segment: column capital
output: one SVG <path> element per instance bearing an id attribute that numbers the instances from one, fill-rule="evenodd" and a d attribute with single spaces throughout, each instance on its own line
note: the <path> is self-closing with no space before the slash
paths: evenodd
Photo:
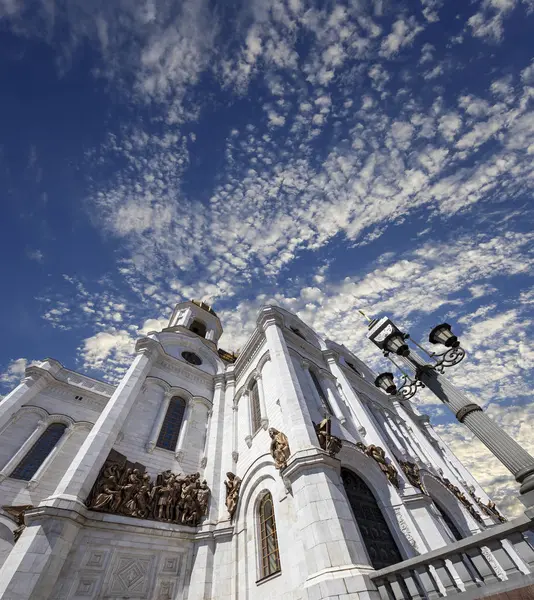
<path id="1" fill-rule="evenodd" d="M 225 373 L 219 373 L 214 376 L 213 381 L 214 379 L 214 386 L 217 390 L 217 388 L 221 388 L 224 390 L 226 386 L 226 377 Z"/>
<path id="2" fill-rule="evenodd" d="M 301 367 L 305 370 L 309 370 L 311 365 L 310 366 L 310 362 L 306 360 L 302 360 L 300 364 L 301 364 Z"/>
<path id="3" fill-rule="evenodd" d="M 36 365 L 30 365 L 25 369 L 25 373 L 23 383 L 30 387 L 38 383 L 45 385 L 54 381 L 53 375 L 48 371 Z"/>
<path id="4" fill-rule="evenodd" d="M 143 354 L 151 358 L 155 358 L 160 352 L 161 346 L 159 342 L 147 337 L 138 339 L 135 346 L 135 350 L 137 354 Z"/>
<path id="5" fill-rule="evenodd" d="M 322 354 L 325 359 L 329 362 L 333 362 L 337 363 L 338 361 L 339 356 L 336 352 L 331 349 L 327 349 L 327 350 L 322 351 Z"/>
<path id="6" fill-rule="evenodd" d="M 264 306 L 260 311 L 260 313 L 257 319 L 257 323 L 258 327 L 264 330 L 273 325 L 280 327 L 284 324 L 281 316 L 276 312 L 272 306 Z"/>

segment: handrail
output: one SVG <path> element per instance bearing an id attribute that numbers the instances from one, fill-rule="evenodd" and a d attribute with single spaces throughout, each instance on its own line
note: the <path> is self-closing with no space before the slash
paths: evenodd
<path id="1" fill-rule="evenodd" d="M 531 529 L 534 530 L 534 521 L 525 515 L 521 515 L 515 519 L 503 524 L 496 525 L 484 531 L 457 542 L 449 544 L 437 549 L 392 565 L 388 567 L 369 573 L 370 580 L 379 579 L 407 570 L 412 570 L 422 565 L 446 558 L 451 555 L 460 554 L 474 547 L 484 546 L 489 542 L 496 539 L 504 539 L 511 535 Z"/>

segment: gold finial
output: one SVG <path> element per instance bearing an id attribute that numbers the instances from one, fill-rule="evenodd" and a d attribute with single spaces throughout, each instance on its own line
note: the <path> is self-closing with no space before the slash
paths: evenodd
<path id="1" fill-rule="evenodd" d="M 365 314 L 362 310 L 358 309 L 357 309 L 360 314 L 369 322 L 373 321 L 372 320 L 372 319 Z"/>

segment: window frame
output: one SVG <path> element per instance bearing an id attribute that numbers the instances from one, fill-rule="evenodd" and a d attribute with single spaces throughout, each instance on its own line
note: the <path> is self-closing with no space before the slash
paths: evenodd
<path id="1" fill-rule="evenodd" d="M 310 368 L 309 371 L 314 387 L 318 395 L 322 405 L 329 413 L 329 414 L 333 416 L 334 412 L 332 408 L 328 399 L 327 394 L 323 388 L 319 379 L 313 368 Z"/>
<path id="2" fill-rule="evenodd" d="M 20 481 L 24 481 L 28 483 L 32 481 L 54 451 L 58 446 L 65 435 L 69 425 L 61 421 L 53 421 L 55 422 L 48 423 L 46 427 L 32 445 L 19 460 L 14 468 L 9 472 L 9 477 Z M 41 455 L 41 459 L 39 463 L 29 476 L 17 476 L 17 472 L 20 468 L 21 473 L 28 467 L 23 464 L 28 458 L 32 452 L 38 448 L 49 431 L 56 426 L 60 426 L 62 428 L 61 433 L 54 441 L 53 445 L 49 446 L 48 450 L 45 455 Z"/>
<path id="3" fill-rule="evenodd" d="M 180 435 L 183 429 L 188 403 L 186 399 L 179 395 L 173 395 L 170 400 L 161 424 L 156 441 L 155 448 L 162 450 L 175 452 L 180 439 Z M 174 409 L 173 401 L 181 402 L 181 406 L 182 408 L 177 431 L 170 433 L 164 432 L 164 428 L 166 428 L 170 411 Z M 163 445 L 159 442 L 164 442 L 166 436 L 170 436 L 169 445 Z"/>
<path id="4" fill-rule="evenodd" d="M 189 330 L 196 335 L 197 335 L 205 340 L 208 332 L 208 328 L 206 324 L 201 320 L 195 317 L 189 327 Z M 192 329 L 195 324 L 199 325 L 203 328 L 204 332 L 203 334 L 196 331 Z"/>
<path id="5" fill-rule="evenodd" d="M 262 418 L 260 398 L 259 391 L 259 385 L 257 380 L 254 380 L 249 389 L 249 403 L 250 413 L 251 431 L 251 435 L 254 436 L 262 427 Z"/>
<path id="6" fill-rule="evenodd" d="M 258 578 L 256 582 L 257 585 L 262 583 L 281 574 L 281 570 L 280 550 L 279 546 L 273 496 L 268 489 L 260 495 L 255 513 L 257 520 L 257 552 Z M 269 517 L 264 518 L 264 509 L 268 501 L 271 506 L 271 513 Z M 270 562 L 269 557 L 274 554 L 275 560 L 275 570 L 270 570 Z M 267 529 L 266 524 L 268 520 L 272 520 L 272 533 L 266 534 Z M 272 536 L 274 543 L 274 548 L 270 553 L 268 536 Z"/>

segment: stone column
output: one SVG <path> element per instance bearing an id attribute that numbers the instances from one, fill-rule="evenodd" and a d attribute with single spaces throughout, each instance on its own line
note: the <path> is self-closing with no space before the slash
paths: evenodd
<path id="1" fill-rule="evenodd" d="M 330 411 L 318 392 L 311 376 L 310 371 L 310 362 L 303 360 L 305 361 L 301 361 L 301 365 L 304 372 L 305 373 L 306 383 L 311 393 L 315 400 L 317 407 L 322 407 L 324 413 L 325 412 L 330 413 Z"/>
<path id="2" fill-rule="evenodd" d="M 140 339 L 136 346 L 137 353 L 130 367 L 118 386 L 73 460 L 70 467 L 60 481 L 52 497 L 44 500 L 42 504 L 53 505 L 53 500 L 62 498 L 83 504 L 90 491 L 99 472 L 115 442 L 118 435 L 139 394 L 145 379 L 157 355 L 157 342 L 148 338 Z"/>
<path id="3" fill-rule="evenodd" d="M 290 448 L 292 453 L 317 445 L 317 438 L 304 396 L 286 343 L 281 328 L 282 323 L 279 317 L 271 307 L 264 307 L 258 320 L 258 324 L 264 330 L 272 364 L 277 378 L 278 393 L 284 415 L 284 420 L 288 425 L 289 431 L 285 432 L 289 439 Z"/>
<path id="4" fill-rule="evenodd" d="M 347 421 L 339 405 L 335 380 L 328 378 L 323 378 L 323 382 L 326 388 L 327 397 L 331 406 L 335 416 L 339 421 L 341 425 L 342 425 Z"/>
<path id="5" fill-rule="evenodd" d="M 265 399 L 265 394 L 263 386 L 263 381 L 261 373 L 257 373 L 256 379 L 258 390 L 260 406 L 261 418 L 261 424 L 265 431 L 268 427 L 268 420 L 266 404 Z"/>
<path id="6" fill-rule="evenodd" d="M 433 369 L 423 369 L 419 369 L 421 381 L 441 400 L 451 409 L 460 423 L 464 423 L 474 434 L 500 461 L 514 476 L 517 482 L 521 483 L 520 494 L 526 494 L 534 491 L 534 458 L 489 417 L 479 405 L 473 403 L 445 377 Z M 424 362 L 419 356 L 414 355 L 413 360 L 415 364 Z"/>
<path id="7" fill-rule="evenodd" d="M 195 401 L 193 400 L 188 401 L 186 406 L 175 449 L 175 457 L 178 462 L 182 461 L 185 453 L 184 448 L 187 437 L 189 426 L 194 408 Z"/>
<path id="8" fill-rule="evenodd" d="M 221 487 L 224 487 L 223 482 L 225 473 L 222 473 L 222 454 L 221 450 L 223 443 L 225 410 L 224 391 L 225 387 L 224 374 L 219 374 L 214 377 L 214 391 L 212 413 L 205 453 L 206 465 L 204 472 L 204 477 L 208 483 L 212 492 L 210 503 L 210 507 L 209 520 L 216 523 L 219 513 L 225 510 L 224 504 L 220 506 L 220 498 L 219 491 Z"/>
<path id="9" fill-rule="evenodd" d="M 11 420 L 22 406 L 29 403 L 41 391 L 54 381 L 53 377 L 47 370 L 31 364 L 25 371 L 25 377 L 21 383 L 11 392 L 0 401 L 0 432 L 10 424 Z"/>
<path id="10" fill-rule="evenodd" d="M 238 410 L 236 414 L 236 432 L 235 450 L 238 451 L 239 441 L 239 420 L 243 423 L 244 427 L 241 433 L 245 434 L 244 438 L 247 445 L 250 449 L 252 442 L 252 432 L 251 403 L 250 392 L 247 388 L 243 393 L 239 399 L 238 404 Z"/>
<path id="11" fill-rule="evenodd" d="M 156 446 L 160 431 L 164 421 L 172 396 L 171 392 L 166 392 L 162 389 L 162 396 L 160 408 L 152 429 L 149 440 L 146 446 L 147 452 L 152 453 Z"/>
<path id="12" fill-rule="evenodd" d="M 223 482 L 228 471 L 236 473 L 236 464 L 233 459 L 234 455 L 234 417 L 237 413 L 234 409 L 235 381 L 234 367 L 230 366 L 227 370 L 225 378 L 226 385 L 224 393 L 221 392 L 221 399 L 224 403 L 222 434 L 221 433 L 222 442 L 218 447 L 220 454 L 220 460 L 221 466 L 219 471 L 221 480 L 218 487 L 214 493 L 219 493 L 219 498 L 218 502 L 219 506 L 218 517 L 219 521 L 229 521 L 229 516 L 225 506 L 226 494 L 226 490 Z"/>

